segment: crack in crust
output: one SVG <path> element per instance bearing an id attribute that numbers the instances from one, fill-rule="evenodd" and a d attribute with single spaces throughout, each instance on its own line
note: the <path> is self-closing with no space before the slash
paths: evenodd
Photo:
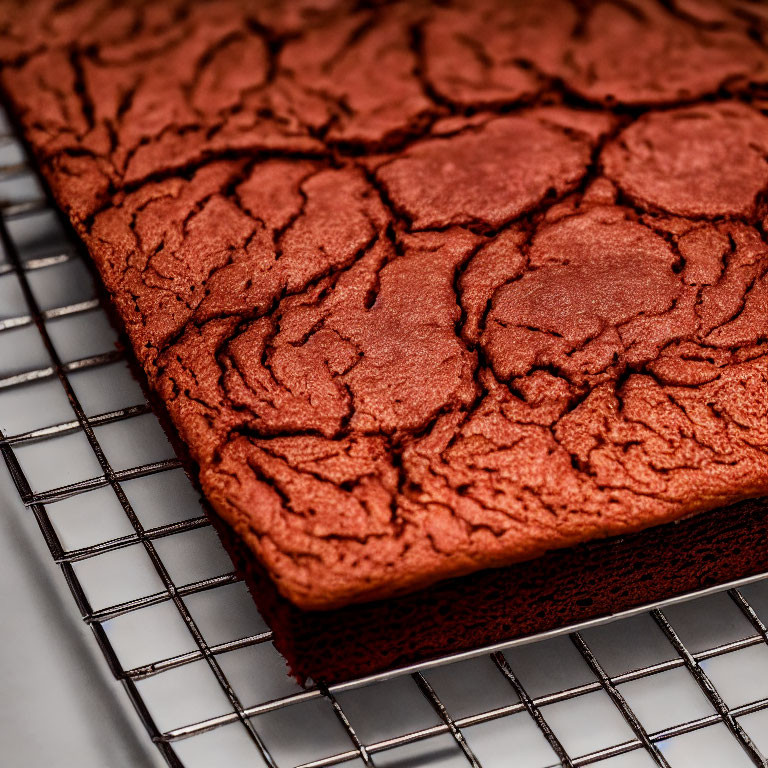
<path id="1" fill-rule="evenodd" d="M 161 398 L 197 466 L 206 496 L 260 559 L 284 595 L 304 608 L 326 608 L 405 592 L 450 576 L 529 558 L 591 538 L 621 534 L 768 492 L 768 252 L 763 235 L 768 185 L 768 120 L 759 109 L 768 78 L 767 17 L 741 1 L 558 3 L 556 10 L 531 1 L 440 4 L 319 2 L 118 4 L 99 0 L 35 0 L 36 14 L 0 5 L 1 80 L 55 195 L 86 243 L 151 385 Z"/>

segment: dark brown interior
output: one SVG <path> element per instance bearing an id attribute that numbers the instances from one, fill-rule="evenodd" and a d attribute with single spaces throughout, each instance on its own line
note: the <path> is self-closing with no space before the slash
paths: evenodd
<path id="1" fill-rule="evenodd" d="M 333 683 L 448 654 L 500 642 L 611 614 L 768 570 L 768 498 L 747 501 L 678 522 L 659 526 L 625 537 L 608 539 L 550 553 L 536 560 L 444 582 L 400 598 L 348 606 L 341 610 L 304 612 L 280 596 L 239 541 L 221 521 L 215 521 L 221 537 L 275 635 L 275 645 L 286 658 L 293 674 L 302 681 L 311 678 Z"/>

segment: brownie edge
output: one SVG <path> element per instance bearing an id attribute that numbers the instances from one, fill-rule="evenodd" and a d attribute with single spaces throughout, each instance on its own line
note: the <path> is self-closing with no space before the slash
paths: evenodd
<path id="1" fill-rule="evenodd" d="M 768 499 L 755 499 L 629 535 L 551 552 L 535 560 L 499 569 L 491 569 L 441 583 L 409 595 L 328 611 L 302 611 L 282 597 L 239 538 L 219 520 L 215 528 L 274 634 L 273 641 L 287 661 L 291 673 L 303 684 L 309 680 L 337 683 L 464 651 L 474 650 L 594 619 L 599 619 L 706 588 L 768 572 Z"/>

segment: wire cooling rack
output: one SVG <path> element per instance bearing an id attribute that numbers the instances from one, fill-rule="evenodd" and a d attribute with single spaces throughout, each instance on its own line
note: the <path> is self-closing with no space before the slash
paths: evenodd
<path id="1" fill-rule="evenodd" d="M 592 623 L 525 644 L 517 643 L 328 688 L 320 684 L 303 689 L 290 679 L 265 625 L 199 506 L 198 500 L 123 358 L 76 246 L 57 217 L 4 116 L 0 112 L 0 428 L 0 448 L 22 500 L 33 515 L 115 677 L 121 681 L 150 736 L 171 767 L 266 766 L 313 768 L 324 766 L 512 766 L 518 768 L 596 765 L 605 768 L 654 766 L 731 768 L 768 764 L 768 579 L 751 579 L 691 601 L 651 607 L 609 624 Z"/>

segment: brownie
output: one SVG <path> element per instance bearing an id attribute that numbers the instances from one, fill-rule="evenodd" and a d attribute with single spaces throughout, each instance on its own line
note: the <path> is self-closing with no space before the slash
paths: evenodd
<path id="1" fill-rule="evenodd" d="M 768 565 L 768 504 L 765 499 L 748 501 L 617 538 L 602 539 L 545 554 L 539 558 L 498 569 L 483 570 L 457 579 L 447 580 L 403 596 L 322 611 L 302 611 L 281 596 L 242 541 L 214 517 L 222 539 L 274 633 L 274 643 L 286 659 L 293 675 L 302 683 L 309 678 L 333 684 L 460 652 L 472 651 L 543 632 L 562 629 L 584 621 L 600 619 L 666 599 L 766 572 Z"/>
<path id="2" fill-rule="evenodd" d="M 765 13 L 741 0 L 583 2 L 359 3 L 339 1 L 167 3 L 37 0 L 0 4 L 1 85 L 54 195 L 88 248 L 147 380 L 176 428 L 208 501 L 287 602 L 316 612 L 403 595 L 447 579 L 531 560 L 600 538 L 622 536 L 768 494 L 768 249 L 765 242 L 768 119 L 763 112 L 768 74 Z"/>

